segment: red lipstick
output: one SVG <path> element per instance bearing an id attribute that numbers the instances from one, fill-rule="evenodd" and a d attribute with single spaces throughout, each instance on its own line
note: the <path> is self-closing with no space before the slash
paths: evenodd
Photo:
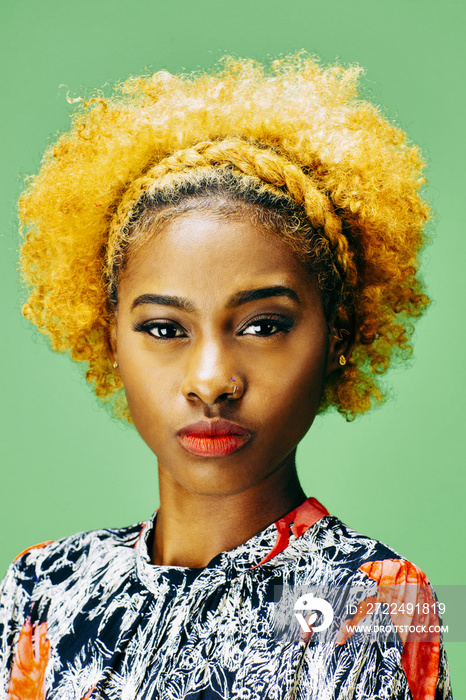
<path id="1" fill-rule="evenodd" d="M 204 420 L 189 425 L 181 429 L 177 434 L 179 440 L 183 448 L 190 453 L 198 456 L 207 457 L 223 457 L 235 452 L 245 445 L 252 437 L 251 433 L 238 425 L 222 419 L 217 419 L 212 421 Z"/>

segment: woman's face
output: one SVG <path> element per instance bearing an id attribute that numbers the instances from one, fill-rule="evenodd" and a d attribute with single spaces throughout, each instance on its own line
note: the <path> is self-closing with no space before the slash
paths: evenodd
<path id="1" fill-rule="evenodd" d="M 322 309 L 320 294 L 287 245 L 276 235 L 253 226 L 245 215 L 227 219 L 200 212 L 189 212 L 170 221 L 131 257 L 120 282 L 118 311 L 112 334 L 113 355 L 117 358 L 132 418 L 140 435 L 158 458 L 160 468 L 182 487 L 197 494 L 225 495 L 242 493 L 285 466 L 294 469 L 294 450 L 315 419 L 326 374 L 338 365 Z"/>

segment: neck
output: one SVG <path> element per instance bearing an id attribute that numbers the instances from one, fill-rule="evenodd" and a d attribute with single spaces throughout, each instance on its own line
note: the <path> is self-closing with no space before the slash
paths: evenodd
<path id="1" fill-rule="evenodd" d="M 160 508 L 157 515 L 152 557 L 153 564 L 200 568 L 204 567 L 220 552 L 230 550 L 244 543 L 253 536 L 301 504 L 306 498 L 298 479 L 293 453 L 271 476 L 240 493 L 229 495 L 216 495 L 192 493 L 174 479 L 168 469 L 159 463 Z"/>

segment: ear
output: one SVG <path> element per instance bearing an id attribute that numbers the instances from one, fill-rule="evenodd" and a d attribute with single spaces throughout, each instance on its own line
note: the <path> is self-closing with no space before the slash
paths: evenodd
<path id="1" fill-rule="evenodd" d="M 356 326 L 355 317 L 346 310 L 339 307 L 332 322 L 329 326 L 329 346 L 327 360 L 327 369 L 326 376 L 338 369 L 342 369 L 351 356 L 355 344 Z M 340 358 L 344 358 L 345 361 L 342 365 Z"/>
<path id="2" fill-rule="evenodd" d="M 107 350 L 109 358 L 112 364 L 118 362 L 117 343 L 117 322 L 115 314 L 111 321 L 108 329 L 107 338 Z"/>

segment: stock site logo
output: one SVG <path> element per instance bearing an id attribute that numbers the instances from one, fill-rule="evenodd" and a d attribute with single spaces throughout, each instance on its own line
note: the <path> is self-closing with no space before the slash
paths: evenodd
<path id="1" fill-rule="evenodd" d="M 331 605 L 323 599 L 315 597 L 312 594 L 308 593 L 299 597 L 294 606 L 295 615 L 304 633 L 318 632 L 326 630 L 332 623 L 334 616 Z M 320 617 L 319 622 L 315 627 L 314 624 Z"/>

